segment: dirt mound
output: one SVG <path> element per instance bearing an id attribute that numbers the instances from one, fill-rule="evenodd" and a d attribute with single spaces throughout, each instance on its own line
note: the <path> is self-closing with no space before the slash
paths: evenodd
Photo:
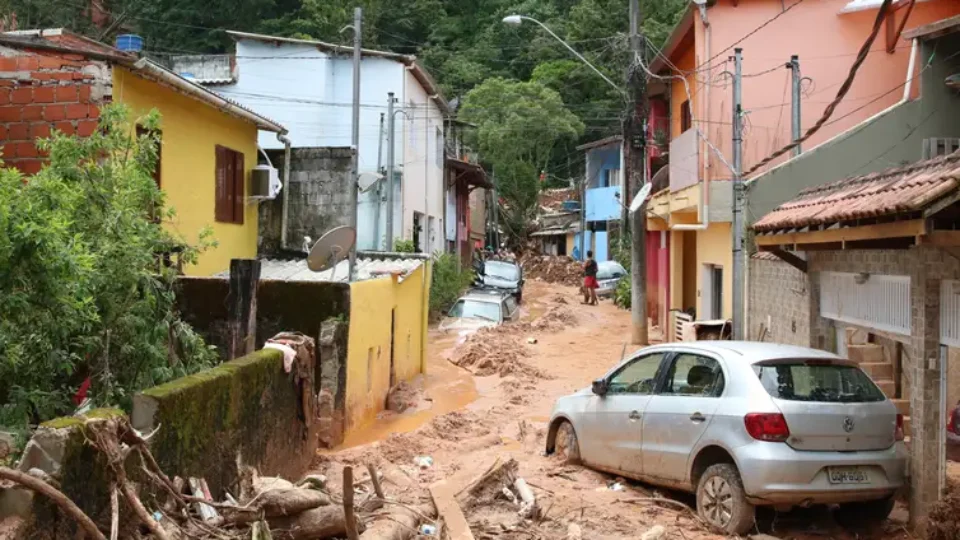
<path id="1" fill-rule="evenodd" d="M 549 283 L 554 283 L 577 287 L 581 286 L 582 274 L 581 264 L 568 256 L 552 256 L 526 255 L 521 261 L 525 276 L 530 279 L 537 279 Z"/>
<path id="2" fill-rule="evenodd" d="M 386 405 L 387 410 L 398 413 L 402 413 L 409 409 L 414 409 L 418 407 L 421 399 L 421 389 L 416 387 L 405 381 L 402 381 L 389 390 L 387 398 Z"/>
<path id="3" fill-rule="evenodd" d="M 490 430 L 475 413 L 456 411 L 433 419 L 423 430 L 423 436 L 452 441 L 460 441 L 488 435 Z"/>
<path id="4" fill-rule="evenodd" d="M 954 540 L 960 537 L 960 489 L 955 487 L 950 492 L 933 506 L 928 516 L 927 531 L 927 540 Z"/>
<path id="5" fill-rule="evenodd" d="M 488 376 L 497 374 L 503 377 L 514 374 L 521 375 L 526 375 L 538 378 L 546 378 L 545 374 L 519 360 L 530 355 L 516 337 L 510 336 L 503 333 L 487 330 L 482 330 L 470 336 L 458 350 L 453 360 L 454 363 L 471 371 L 478 376 Z"/>

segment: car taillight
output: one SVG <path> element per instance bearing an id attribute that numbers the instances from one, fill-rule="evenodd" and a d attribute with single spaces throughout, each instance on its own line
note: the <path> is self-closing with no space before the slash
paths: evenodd
<path id="1" fill-rule="evenodd" d="M 904 416 L 901 414 L 897 414 L 896 418 L 895 439 L 897 441 L 905 441 L 904 422 Z"/>
<path id="2" fill-rule="evenodd" d="M 747 432 L 754 438 L 758 440 L 772 442 L 784 442 L 789 438 L 790 432 L 784 416 L 781 414 L 757 413 L 751 413 L 744 416 L 744 421 Z"/>

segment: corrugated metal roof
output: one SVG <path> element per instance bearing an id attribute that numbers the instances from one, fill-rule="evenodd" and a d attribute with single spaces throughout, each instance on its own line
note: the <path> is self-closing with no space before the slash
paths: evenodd
<path id="1" fill-rule="evenodd" d="M 805 190 L 796 198 L 781 205 L 757 221 L 752 228 L 756 231 L 761 232 L 825 225 L 860 219 L 881 217 L 920 211 L 947 194 L 957 190 L 960 185 L 960 151 L 950 155 L 914 163 L 906 166 L 861 176 L 847 178 L 839 181 Z"/>
<path id="2" fill-rule="evenodd" d="M 310 270 L 305 259 L 288 260 L 264 259 L 261 263 L 261 280 L 325 282 L 331 282 L 344 283 L 348 282 L 348 274 L 349 262 L 345 260 L 341 261 L 335 268 L 321 272 L 315 272 Z M 356 273 L 358 278 L 353 281 L 360 281 L 388 276 L 394 274 L 399 274 L 401 282 L 424 263 L 424 258 L 383 258 L 363 257 L 357 259 Z M 220 273 L 217 277 L 229 277 L 229 271 Z"/>

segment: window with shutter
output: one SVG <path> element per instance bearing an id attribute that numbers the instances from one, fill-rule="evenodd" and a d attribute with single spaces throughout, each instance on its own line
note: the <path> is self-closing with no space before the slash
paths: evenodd
<path id="1" fill-rule="evenodd" d="M 147 135 L 155 135 L 157 142 L 156 150 L 157 154 L 157 160 L 155 168 L 153 172 L 153 179 L 155 180 L 157 187 L 162 187 L 161 182 L 162 141 L 162 132 L 159 130 L 151 130 L 141 125 L 136 125 L 136 134 L 138 138 Z"/>
<path id="2" fill-rule="evenodd" d="M 219 222 L 239 224 L 244 224 L 245 171 L 244 166 L 244 154 L 219 145 L 216 147 L 215 204 L 215 219 Z"/>

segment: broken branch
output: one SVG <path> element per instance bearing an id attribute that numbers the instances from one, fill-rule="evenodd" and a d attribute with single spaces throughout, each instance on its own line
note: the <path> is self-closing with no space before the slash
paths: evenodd
<path id="1" fill-rule="evenodd" d="M 96 540 L 106 540 L 106 538 L 99 530 L 92 520 L 74 503 L 60 491 L 48 484 L 38 479 L 24 473 L 4 467 L 0 467 L 0 478 L 12 481 L 49 498 L 78 523 L 88 536 Z"/>

